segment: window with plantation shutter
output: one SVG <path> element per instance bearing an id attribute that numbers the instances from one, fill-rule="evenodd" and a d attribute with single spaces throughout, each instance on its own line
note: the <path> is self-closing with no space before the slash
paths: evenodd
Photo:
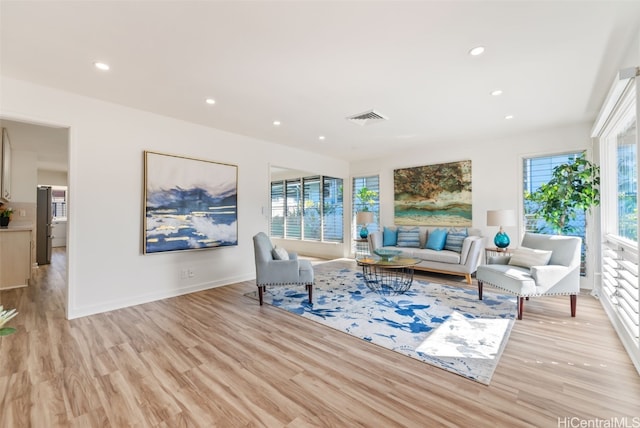
<path id="1" fill-rule="evenodd" d="M 376 192 L 379 196 L 379 178 L 378 174 L 373 176 L 357 177 L 353 177 L 352 214 L 352 236 L 360 238 L 359 232 L 362 225 L 356 224 L 356 216 L 357 212 L 364 210 L 365 207 L 363 207 L 357 196 L 363 188 Z M 368 209 L 374 213 L 374 223 L 367 225 L 367 229 L 371 232 L 378 230 L 379 216 L 379 197 L 376 197 L 374 205 Z"/>
<path id="2" fill-rule="evenodd" d="M 303 217 L 304 233 L 303 235 L 305 240 L 311 240 L 320 241 L 322 233 L 321 224 L 321 205 L 322 207 L 321 180 L 319 176 L 317 177 L 307 177 L 303 178 Z"/>
<path id="3" fill-rule="evenodd" d="M 302 196 L 301 179 L 295 180 L 286 180 L 285 183 L 286 201 L 285 212 L 285 237 L 289 239 L 302 239 L 302 232 L 301 228 L 302 224 Z"/>
<path id="4" fill-rule="evenodd" d="M 283 181 L 271 182 L 271 214 L 270 233 L 272 237 L 284 238 L 284 216 L 285 210 L 284 185 Z"/>
<path id="5" fill-rule="evenodd" d="M 343 242 L 343 179 L 328 177 L 323 177 L 323 240 L 330 242 Z"/>
<path id="6" fill-rule="evenodd" d="M 343 179 L 321 176 L 312 176 L 271 182 L 271 236 L 274 237 L 312 241 L 337 242 L 343 242 Z"/>

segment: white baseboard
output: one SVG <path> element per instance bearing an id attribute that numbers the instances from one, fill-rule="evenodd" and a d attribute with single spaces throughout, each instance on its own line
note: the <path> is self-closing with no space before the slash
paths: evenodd
<path id="1" fill-rule="evenodd" d="M 244 275 L 239 277 L 227 278 L 223 280 L 206 282 L 198 284 L 194 284 L 176 289 L 154 293 L 149 293 L 131 298 L 119 300 L 115 300 L 97 305 L 70 308 L 68 312 L 68 319 L 74 319 L 124 308 L 188 294 L 209 289 L 255 279 L 254 275 Z"/>

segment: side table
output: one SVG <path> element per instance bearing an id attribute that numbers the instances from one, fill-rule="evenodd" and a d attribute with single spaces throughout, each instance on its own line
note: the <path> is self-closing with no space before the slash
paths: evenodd
<path id="1" fill-rule="evenodd" d="M 510 248 L 486 247 L 485 250 L 485 262 L 487 261 L 489 257 L 506 256 L 511 256 L 514 249 Z"/>
<path id="2" fill-rule="evenodd" d="M 355 257 L 356 259 L 363 258 L 370 256 L 369 246 L 368 241 L 368 239 L 364 238 L 356 238 L 354 240 L 356 244 L 355 253 Z"/>

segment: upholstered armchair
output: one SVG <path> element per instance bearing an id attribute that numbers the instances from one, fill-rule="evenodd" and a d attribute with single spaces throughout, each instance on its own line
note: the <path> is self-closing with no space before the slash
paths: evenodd
<path id="1" fill-rule="evenodd" d="M 575 318 L 577 297 L 580 291 L 580 276 L 581 238 L 567 236 L 526 233 L 519 248 L 513 251 L 510 256 L 488 257 L 487 264 L 478 266 L 476 274 L 478 285 L 479 300 L 482 300 L 483 284 L 487 284 L 518 296 L 518 320 L 522 319 L 524 299 L 532 297 L 551 295 L 570 295 L 571 316 Z"/>
<path id="2" fill-rule="evenodd" d="M 256 283 L 259 293 L 259 304 L 263 305 L 263 294 L 267 286 L 304 285 L 308 292 L 309 298 L 309 303 L 312 304 L 312 290 L 314 282 L 314 273 L 310 261 L 297 259 L 297 253 L 286 253 L 286 251 L 279 251 L 274 248 L 268 236 L 265 233 L 261 232 L 253 237 L 255 255 L 256 273 Z"/>

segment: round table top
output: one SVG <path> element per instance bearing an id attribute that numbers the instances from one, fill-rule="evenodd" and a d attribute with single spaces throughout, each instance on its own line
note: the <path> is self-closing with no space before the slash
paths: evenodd
<path id="1" fill-rule="evenodd" d="M 355 259 L 359 264 L 372 265 L 383 267 L 395 268 L 410 267 L 419 264 L 421 260 L 413 258 L 405 258 L 401 257 L 395 258 L 391 260 L 382 260 L 381 258 L 373 256 L 366 257 Z"/>

